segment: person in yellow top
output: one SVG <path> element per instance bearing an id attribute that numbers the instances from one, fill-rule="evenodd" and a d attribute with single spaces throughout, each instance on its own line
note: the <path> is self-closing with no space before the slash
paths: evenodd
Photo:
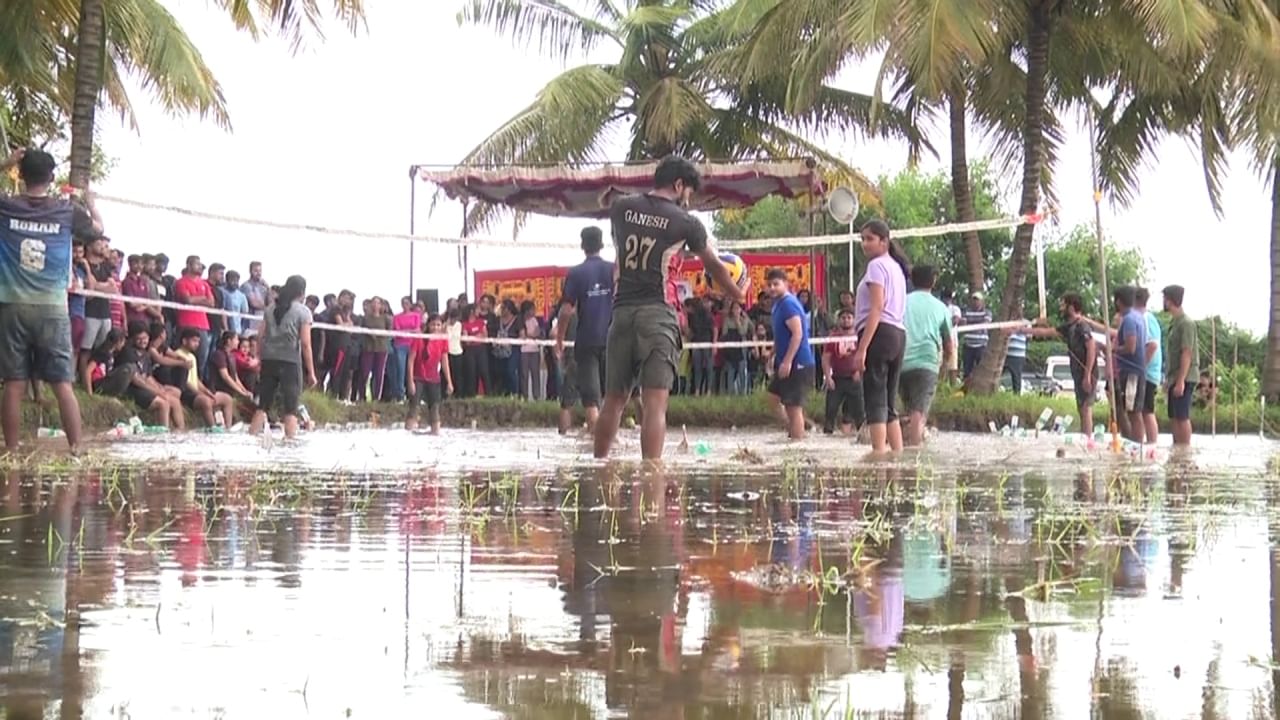
<path id="1" fill-rule="evenodd" d="M 184 381 L 180 387 L 181 393 L 181 401 L 184 406 L 202 414 L 207 426 L 212 427 L 221 424 L 224 428 L 229 429 L 234 415 L 234 402 L 229 394 L 212 391 L 201 382 L 196 368 L 195 357 L 200 345 L 201 337 L 199 331 L 192 328 L 183 328 L 180 340 L 180 347 L 174 352 L 189 363 Z M 221 412 L 221 421 L 217 418 L 216 412 Z"/>

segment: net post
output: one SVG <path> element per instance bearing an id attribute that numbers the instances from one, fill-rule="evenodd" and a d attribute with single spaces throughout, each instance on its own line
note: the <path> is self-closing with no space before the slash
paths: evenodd
<path id="1" fill-rule="evenodd" d="M 411 236 L 416 234 L 416 182 L 419 166 L 411 164 L 409 169 L 410 191 L 409 233 Z M 410 239 L 409 244 L 409 279 L 408 296 L 416 301 L 414 290 L 415 280 L 415 243 Z"/>
<path id="2" fill-rule="evenodd" d="M 851 220 L 849 224 L 848 259 L 848 288 L 850 292 L 854 292 L 854 241 L 855 235 L 854 224 Z"/>

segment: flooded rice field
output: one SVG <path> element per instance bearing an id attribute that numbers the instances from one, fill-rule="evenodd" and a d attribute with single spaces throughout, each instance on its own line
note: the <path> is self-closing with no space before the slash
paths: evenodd
<path id="1" fill-rule="evenodd" d="M 1120 458 L 1051 439 L 941 435 L 927 451 L 888 465 L 867 464 L 847 442 L 821 438 L 790 446 L 770 434 L 690 434 L 687 453 L 673 444 L 665 471 L 589 462 L 582 441 L 532 432 L 455 432 L 436 439 L 390 431 L 311 434 L 296 445 L 269 447 L 239 435 L 131 440 L 110 446 L 92 463 L 11 470 L 0 481 L 0 719 L 14 718 L 833 718 L 1274 718 L 1280 698 L 1280 477 L 1270 467 L 1275 446 L 1255 439 L 1207 439 L 1190 455 Z"/>

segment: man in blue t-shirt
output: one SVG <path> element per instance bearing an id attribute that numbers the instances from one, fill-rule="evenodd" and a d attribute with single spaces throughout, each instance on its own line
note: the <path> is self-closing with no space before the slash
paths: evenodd
<path id="1" fill-rule="evenodd" d="M 772 300 L 772 329 L 775 342 L 774 351 L 775 376 L 768 389 L 771 401 L 784 419 L 789 438 L 795 440 L 803 439 L 805 435 L 804 403 L 809 390 L 814 387 L 815 360 L 810 343 L 809 317 L 803 306 L 790 290 L 785 270 L 774 268 L 767 274 L 767 288 Z"/>
<path id="2" fill-rule="evenodd" d="M 588 432 L 594 433 L 604 380 L 604 358 L 612 312 L 614 289 L 614 265 L 599 256 L 603 246 L 603 233 L 599 227 L 591 226 L 581 230 L 581 247 L 586 257 L 583 262 L 568 271 L 563 288 L 563 296 L 556 329 L 556 356 L 563 359 L 564 344 L 571 317 L 577 315 L 576 332 L 573 348 L 577 394 L 586 413 Z"/>
<path id="3" fill-rule="evenodd" d="M 66 292 L 72 287 L 72 234 L 87 237 L 102 233 L 101 222 L 86 209 L 49 195 L 56 165 L 52 156 L 41 150 L 18 150 L 0 165 L 1 172 L 17 165 L 25 194 L 13 197 L 0 197 L 0 378 L 5 381 L 0 411 L 6 449 L 11 452 L 18 450 L 21 406 L 28 380 L 45 380 L 57 398 L 63 430 L 73 453 L 80 448 L 80 410 L 71 386 L 75 377 L 75 361 L 71 346 L 71 326 Z"/>
<path id="4" fill-rule="evenodd" d="M 1146 362 L 1145 391 L 1142 400 L 1142 416 L 1145 430 L 1146 444 L 1155 445 L 1158 439 L 1159 426 L 1155 413 L 1156 395 L 1163 383 L 1162 327 L 1154 312 L 1148 312 L 1149 289 L 1139 287 L 1135 293 L 1135 309 L 1142 314 L 1145 321 L 1146 334 L 1144 352 L 1144 357 Z"/>
<path id="5" fill-rule="evenodd" d="M 1145 392 L 1147 358 L 1146 353 L 1147 336 L 1146 319 L 1136 308 L 1136 288 L 1126 286 L 1116 290 L 1113 297 L 1121 320 L 1116 335 L 1117 388 L 1115 393 L 1119 406 L 1118 411 L 1124 413 L 1128 420 L 1127 437 L 1137 442 L 1143 442 L 1145 435 L 1145 426 L 1142 418 L 1143 400 Z"/>

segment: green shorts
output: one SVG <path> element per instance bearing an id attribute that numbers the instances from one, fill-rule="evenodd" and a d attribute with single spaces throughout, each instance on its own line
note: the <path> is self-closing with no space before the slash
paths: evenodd
<path id="1" fill-rule="evenodd" d="M 606 394 L 630 396 L 637 383 L 641 389 L 671 390 L 677 376 L 676 368 L 681 348 L 681 339 L 677 317 L 674 310 L 666 305 L 650 304 L 646 305 L 615 307 L 608 335 L 605 362 Z"/>

